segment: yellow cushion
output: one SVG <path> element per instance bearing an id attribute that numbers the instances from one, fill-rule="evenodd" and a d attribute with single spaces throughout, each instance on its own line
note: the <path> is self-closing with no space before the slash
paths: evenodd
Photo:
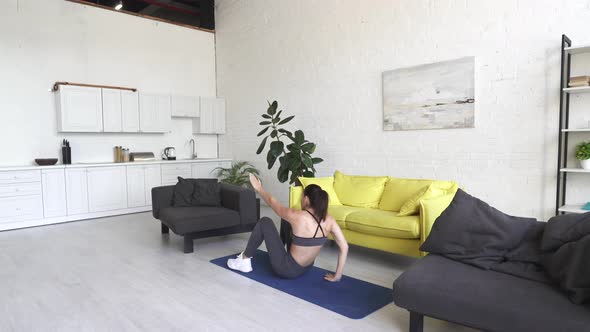
<path id="1" fill-rule="evenodd" d="M 374 209 L 365 209 L 363 210 L 349 214 L 346 218 L 346 228 L 358 232 L 392 238 L 418 239 L 420 235 L 419 216 L 397 216 L 396 212 L 385 211 Z"/>
<path id="2" fill-rule="evenodd" d="M 364 208 L 355 207 L 343 205 L 333 205 L 328 207 L 328 214 L 332 216 L 337 222 L 340 226 L 341 227 L 345 228 L 346 226 L 345 220 L 348 215 L 354 212 L 365 210 Z"/>
<path id="3" fill-rule="evenodd" d="M 421 190 L 428 187 L 434 180 L 420 179 L 403 179 L 390 177 L 385 185 L 385 187 L 378 206 L 380 210 L 393 211 L 400 211 L 402 205 L 416 193 Z"/>
<path id="4" fill-rule="evenodd" d="M 380 177 L 374 176 L 352 176 L 343 174 L 337 170 L 334 175 L 334 188 L 342 204 L 356 207 L 377 208 L 384 189 L 384 185 L 388 178 L 384 176 Z"/>
<path id="5" fill-rule="evenodd" d="M 458 185 L 452 182 L 438 181 L 433 181 L 429 186 L 422 189 L 417 192 L 401 206 L 398 216 L 405 216 L 415 214 L 417 214 L 419 209 L 421 200 L 440 196 L 451 193 L 455 193 L 458 189 Z"/>
<path id="6" fill-rule="evenodd" d="M 290 188 L 289 201 L 289 206 L 294 209 L 301 210 L 301 200 L 303 193 L 303 187 L 301 186 L 291 186 Z"/>
<path id="7" fill-rule="evenodd" d="M 338 196 L 334 189 L 334 177 L 307 178 L 303 177 L 298 178 L 302 184 L 304 188 L 311 184 L 315 184 L 319 186 L 328 193 L 329 199 L 329 205 L 342 205 L 341 201 L 340 201 Z"/>
<path id="8" fill-rule="evenodd" d="M 456 192 L 454 193 L 450 193 L 445 195 L 422 200 L 419 202 L 420 206 L 421 219 L 423 223 L 421 229 L 422 227 L 422 232 L 421 237 L 423 242 L 427 238 L 431 230 L 433 225 L 442 212 L 449 206 L 454 198 Z"/>

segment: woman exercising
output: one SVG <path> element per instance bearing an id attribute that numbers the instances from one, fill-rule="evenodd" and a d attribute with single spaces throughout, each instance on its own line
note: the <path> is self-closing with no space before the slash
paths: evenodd
<path id="1" fill-rule="evenodd" d="M 334 274 L 329 273 L 324 276 L 325 280 L 335 282 L 341 279 L 348 252 L 348 245 L 339 226 L 333 218 L 327 214 L 328 202 L 328 193 L 316 185 L 309 185 L 305 188 L 301 203 L 302 211 L 285 207 L 269 193 L 264 190 L 260 181 L 256 176 L 250 174 L 250 181 L 254 189 L 279 217 L 287 221 L 291 227 L 291 241 L 286 251 L 278 232 L 272 220 L 267 217 L 261 218 L 254 227 L 245 250 L 234 259 L 230 259 L 226 262 L 229 268 L 245 272 L 252 272 L 251 259 L 259 246 L 265 242 L 273 271 L 282 278 L 297 278 L 306 272 L 313 264 L 327 238 L 331 234 L 339 248 L 339 253 L 336 271 Z"/>

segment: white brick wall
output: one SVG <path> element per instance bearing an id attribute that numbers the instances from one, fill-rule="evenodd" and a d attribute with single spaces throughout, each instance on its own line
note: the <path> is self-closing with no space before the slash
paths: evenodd
<path id="1" fill-rule="evenodd" d="M 516 0 L 487 1 L 417 0 L 324 0 L 320 1 L 302 0 L 220 0 L 216 9 L 217 94 L 227 98 L 228 134 L 221 138 L 220 147 L 222 155 L 251 161 L 261 169 L 265 169 L 265 157 L 254 155 L 260 139 L 256 138 L 260 113 L 266 110 L 266 100 L 276 99 L 285 111 L 297 115 L 291 127 L 303 129 L 308 138 L 319 144 L 316 155 L 326 160 L 319 168 L 319 176 L 331 174 L 336 168 L 347 173 L 456 180 L 470 192 L 508 213 L 545 218 L 551 215 L 554 207 L 559 85 L 560 37 L 564 32 L 577 44 L 590 43 L 590 1 Z M 386 70 L 451 59 L 465 56 L 476 56 L 476 129 L 387 132 L 382 131 L 381 73 Z M 274 171 L 264 171 L 262 179 L 266 186 L 284 202 L 287 197 L 287 185 L 278 183 Z M 575 99 L 579 125 L 590 120 L 590 96 L 580 96 Z M 590 191 L 572 187 L 572 201 L 590 201 Z M 578 56 L 578 72 L 590 74 L 590 57 Z M 585 181 L 581 187 L 590 185 L 589 177 Z"/>

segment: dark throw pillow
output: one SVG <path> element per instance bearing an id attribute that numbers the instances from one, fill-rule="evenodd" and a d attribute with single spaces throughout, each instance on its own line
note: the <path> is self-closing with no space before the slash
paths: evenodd
<path id="1" fill-rule="evenodd" d="M 191 179 L 185 179 L 181 177 L 178 177 L 178 181 L 174 188 L 173 193 L 173 207 L 189 207 L 194 205 L 193 201 L 194 185 L 194 181 Z"/>
<path id="2" fill-rule="evenodd" d="M 221 206 L 220 186 L 217 179 L 194 179 L 193 206 L 212 206 L 214 207 Z"/>
<path id="3" fill-rule="evenodd" d="M 489 268 L 503 260 L 505 255 L 522 241 L 529 228 L 534 226 L 537 221 L 533 218 L 526 218 L 510 216 L 492 207 L 486 203 L 459 189 L 449 207 L 436 219 L 429 236 L 419 249 L 423 251 L 440 255 L 485 269 Z"/>

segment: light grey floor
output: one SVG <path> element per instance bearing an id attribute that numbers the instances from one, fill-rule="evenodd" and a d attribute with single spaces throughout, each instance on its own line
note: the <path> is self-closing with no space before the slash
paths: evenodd
<path id="1" fill-rule="evenodd" d="M 130 215 L 4 232 L 0 232 L 0 331 L 269 331 L 408 331 L 408 313 L 392 304 L 361 320 L 352 320 L 211 264 L 208 260 L 241 251 L 247 241 L 247 234 L 219 237 L 195 241 L 195 253 L 182 254 L 182 238 L 172 234 L 162 237 L 159 224 L 147 213 Z M 352 247 L 345 274 L 390 288 L 393 280 L 414 261 L 405 257 L 380 253 Z M 335 269 L 337 248 L 325 247 L 315 265 L 328 269 Z M 425 331 L 473 331 L 456 325 L 427 318 Z M 272 215 L 265 208 L 262 215 Z"/>

